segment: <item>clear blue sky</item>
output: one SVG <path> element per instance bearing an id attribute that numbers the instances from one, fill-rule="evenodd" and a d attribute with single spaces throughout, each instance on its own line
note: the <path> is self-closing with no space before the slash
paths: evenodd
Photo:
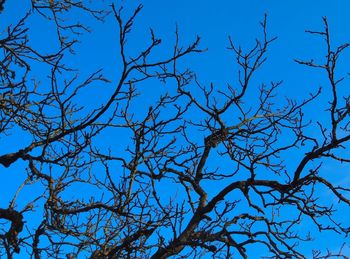
<path id="1" fill-rule="evenodd" d="M 313 0 L 231 0 L 217 1 L 201 0 L 189 1 L 184 0 L 172 1 L 148 0 L 146 1 L 124 1 L 126 8 L 126 12 L 132 10 L 131 4 L 142 3 L 144 7 L 135 24 L 135 29 L 129 42 L 129 49 L 135 52 L 148 37 L 149 28 L 153 28 L 157 36 L 164 39 L 164 53 L 170 53 L 174 37 L 175 26 L 178 25 L 181 41 L 187 46 L 198 34 L 202 39 L 201 46 L 209 50 L 202 55 L 196 55 L 188 59 L 188 65 L 197 72 L 201 81 L 207 83 L 212 82 L 216 85 L 222 85 L 228 82 L 234 85 L 236 78 L 233 56 L 227 49 L 229 36 L 244 48 L 252 46 L 256 37 L 261 35 L 259 22 L 263 19 L 265 12 L 268 16 L 268 34 L 279 37 L 271 46 L 266 65 L 257 75 L 255 79 L 256 83 L 284 80 L 284 84 L 279 92 L 282 96 L 287 96 L 300 100 L 311 92 L 315 92 L 319 86 L 324 86 L 326 82 L 324 75 L 296 64 L 293 59 L 324 58 L 325 50 L 322 40 L 304 33 L 306 29 L 319 30 L 323 28 L 322 17 L 326 16 L 329 22 L 332 38 L 335 44 L 350 40 L 350 2 L 346 0 L 339 1 Z M 118 65 L 116 27 L 115 21 L 110 16 L 105 23 L 91 23 L 92 34 L 84 36 L 79 47 L 80 54 L 76 57 L 71 59 L 75 67 L 79 67 L 82 75 L 87 74 L 99 68 L 103 68 L 107 77 L 112 80 L 118 76 Z M 0 168 L 1 177 L 0 188 L 4 194 L 0 199 L 1 206 L 6 206 L 13 195 L 14 189 L 20 183 L 12 180 L 20 175 L 24 167 L 20 164 L 7 169 Z M 33 19 L 30 29 L 33 36 L 32 44 L 44 47 L 51 43 L 50 33 L 38 19 Z M 22 15 L 21 11 L 27 7 L 19 5 L 19 1 L 8 1 L 5 11 L 0 17 L 0 30 Z M 318 239 L 314 244 L 305 244 L 305 251 L 310 251 L 311 248 L 320 249 L 327 245 L 332 250 L 337 250 L 342 243 L 342 239 L 325 240 L 324 236 L 315 235 Z M 0 139 L 0 155 L 16 150 L 27 140 L 15 141 Z M 350 185 L 350 167 L 345 167 L 333 172 L 333 165 L 329 164 L 324 168 L 337 175 L 337 179 L 343 179 L 343 184 Z M 317 118 L 322 120 L 322 114 L 317 106 L 308 107 L 308 118 L 313 119 Z M 102 91 L 84 100 L 88 103 L 105 96 L 109 93 Z M 345 73 L 350 70 L 345 63 L 339 70 Z M 152 86 L 148 86 L 148 95 L 152 97 Z M 260 251 L 253 251 L 252 255 L 258 255 Z M 327 99 L 327 92 L 320 98 Z M 292 165 L 294 158 L 289 158 Z M 84 18 L 88 23 L 90 18 Z M 106 39 L 105 34 L 111 35 Z"/>

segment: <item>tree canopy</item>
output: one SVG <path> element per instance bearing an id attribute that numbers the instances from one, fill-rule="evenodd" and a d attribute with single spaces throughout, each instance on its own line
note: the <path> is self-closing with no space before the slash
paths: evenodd
<path id="1" fill-rule="evenodd" d="M 267 75 L 270 81 L 260 81 L 259 73 L 266 63 L 277 38 L 269 33 L 268 16 L 261 17 L 260 32 L 249 46 L 240 46 L 235 37 L 227 37 L 227 55 L 231 57 L 232 80 L 223 85 L 211 83 L 217 79 L 202 78 L 192 65 L 198 57 L 210 52 L 201 42 L 200 35 L 191 39 L 181 37 L 181 25 L 169 29 L 170 33 L 163 39 L 157 35 L 157 28 L 149 29 L 147 24 L 138 24 L 137 20 L 142 14 L 142 5 L 118 1 L 30 0 L 17 11 L 8 1 L 0 1 L 1 32 L 0 39 L 0 170 L 2 182 L 6 185 L 0 209 L 0 254 L 9 258 L 26 255 L 35 258 L 181 258 L 246 258 L 253 255 L 268 258 L 324 258 L 331 256 L 345 257 L 343 248 L 348 244 L 340 242 L 337 252 L 318 246 L 306 251 L 303 247 L 321 232 L 327 237 L 340 236 L 346 237 L 350 231 L 346 217 L 350 203 L 350 183 L 340 181 L 347 176 L 345 171 L 338 179 L 333 173 L 349 163 L 350 117 L 350 96 L 346 86 L 347 74 L 338 69 L 350 43 L 333 44 L 327 18 L 319 19 L 323 29 L 305 31 L 314 38 L 322 40 L 325 52 L 316 57 L 294 60 L 307 72 L 314 70 L 325 79 L 321 88 L 304 88 L 297 99 L 283 96 L 280 90 L 284 83 L 274 75 Z M 88 71 L 102 53 L 106 48 L 114 66 L 109 63 L 97 70 Z M 98 41 L 85 45 L 92 37 L 100 37 Z M 113 77 L 107 72 L 114 70 Z"/>

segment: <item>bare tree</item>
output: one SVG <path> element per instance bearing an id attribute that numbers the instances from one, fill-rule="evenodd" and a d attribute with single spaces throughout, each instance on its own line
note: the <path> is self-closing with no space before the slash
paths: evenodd
<path id="1" fill-rule="evenodd" d="M 110 5 L 102 1 L 100 5 L 71 0 L 58 1 L 32 0 L 27 14 L 15 24 L 7 24 L 0 38 L 0 134 L 2 143 L 11 143 L 17 148 L 13 153 L 1 148 L 0 162 L 2 175 L 10 174 L 19 187 L 6 207 L 0 208 L 1 228 L 0 233 L 1 255 L 11 258 L 16 254 L 29 255 L 34 258 L 75 258 L 79 256 L 94 258 L 198 258 L 206 254 L 218 258 L 247 257 L 250 249 L 265 249 L 271 258 L 303 258 L 307 256 L 300 249 L 304 242 L 311 240 L 312 233 L 300 227 L 300 223 L 310 224 L 310 230 L 328 231 L 347 236 L 350 227 L 334 216 L 339 208 L 348 208 L 350 190 L 347 186 L 337 185 L 333 177 L 322 172 L 323 164 L 332 161 L 347 164 L 350 160 L 344 155 L 349 145 L 349 93 L 340 87 L 344 78 L 335 73 L 339 59 L 350 45 L 346 43 L 339 46 L 332 46 L 327 20 L 323 18 L 324 30 L 307 32 L 325 39 L 326 48 L 325 60 L 295 61 L 307 68 L 315 68 L 326 74 L 328 81 L 324 90 L 330 93 L 327 101 L 320 97 L 321 89 L 299 101 L 279 98 L 277 94 L 282 81 L 263 84 L 258 88 L 252 82 L 255 74 L 266 61 L 266 53 L 275 38 L 268 35 L 266 16 L 261 23 L 262 35 L 251 49 L 245 51 L 230 38 L 228 50 L 234 54 L 238 69 L 234 84 L 221 88 L 203 82 L 185 63 L 188 56 L 204 52 L 198 37 L 188 44 L 182 44 L 178 30 L 174 34 L 174 45 L 160 56 L 158 51 L 161 41 L 151 29 L 148 43 L 142 44 L 138 53 L 130 49 L 128 39 L 142 6 L 138 6 L 128 17 L 119 3 Z M 73 15 L 77 20 L 67 19 L 67 14 L 88 15 L 95 23 L 112 16 L 118 29 L 119 79 L 107 79 L 100 70 L 83 77 L 71 61 L 78 50 L 77 44 L 81 36 L 90 32 L 89 26 L 78 20 L 79 15 Z M 52 25 L 56 42 L 51 48 L 36 49 L 30 42 L 31 32 L 29 25 L 33 16 Z M 327 119 L 309 122 L 303 111 L 308 104 L 326 108 Z M 101 102 L 84 104 L 84 98 L 88 92 L 96 92 L 106 88 L 107 97 Z M 146 96 L 142 88 L 160 84 L 159 96 Z M 337 202 L 329 202 L 319 197 L 326 190 Z M 315 249 L 313 258 L 323 258 L 336 254 L 329 252 L 325 255 Z M 298 161 L 291 162 L 285 158 L 292 154 Z M 0 8 L 7 12 L 5 1 L 0 1 Z M 20 198 L 28 189 L 32 195 Z"/>

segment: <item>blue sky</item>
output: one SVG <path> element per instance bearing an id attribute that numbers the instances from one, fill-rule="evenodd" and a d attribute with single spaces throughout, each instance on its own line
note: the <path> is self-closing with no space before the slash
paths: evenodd
<path id="1" fill-rule="evenodd" d="M 227 49 L 229 36 L 244 48 L 248 48 L 254 44 L 255 38 L 261 36 L 261 28 L 259 24 L 266 13 L 268 18 L 268 32 L 271 37 L 278 36 L 277 40 L 271 45 L 267 63 L 258 73 L 253 82 L 258 85 L 264 82 L 284 80 L 284 82 L 279 92 L 282 98 L 286 96 L 300 100 L 311 92 L 315 92 L 319 86 L 326 86 L 326 76 L 319 71 L 308 69 L 297 64 L 292 60 L 296 58 L 305 59 L 316 58 L 321 61 L 325 54 L 323 40 L 305 33 L 305 29 L 316 30 L 323 30 L 322 16 L 326 16 L 328 20 L 334 45 L 350 40 L 350 2 L 345 0 L 339 1 L 272 0 L 220 1 L 187 1 L 183 0 L 175 1 L 149 0 L 145 1 L 124 1 L 127 13 L 140 2 L 145 6 L 135 23 L 135 29 L 131 35 L 128 47 L 131 53 L 137 51 L 149 36 L 149 28 L 153 28 L 157 36 L 164 39 L 162 51 L 171 54 L 176 24 L 179 29 L 180 40 L 187 46 L 198 34 L 202 39 L 201 47 L 209 50 L 203 54 L 189 57 L 183 66 L 188 66 L 195 70 L 203 83 L 213 83 L 218 86 L 228 83 L 235 85 L 237 77 L 233 56 Z M 90 17 L 83 17 L 84 21 L 91 24 L 92 34 L 87 34 L 83 36 L 77 56 L 66 59 L 80 69 L 82 75 L 90 73 L 97 69 L 103 68 L 105 75 L 112 81 L 118 77 L 118 68 L 119 64 L 117 38 L 115 22 L 111 16 L 103 23 L 91 22 Z M 3 207 L 8 203 L 18 182 L 12 180 L 15 175 L 21 178 L 21 173 L 24 169 L 24 165 L 19 164 L 11 168 L 11 172 L 7 169 L 0 169 L 2 176 L 0 188 L 10 196 L 3 195 L 0 202 Z M 54 46 L 57 42 L 52 41 L 51 37 L 53 32 L 49 32 L 39 18 L 33 19 L 30 29 L 33 36 L 31 43 L 39 47 Z M 7 0 L 6 11 L 0 16 L 0 26 L 1 30 L 22 15 L 21 11 L 14 1 Z M 342 239 L 334 237 L 330 240 L 325 240 L 324 236 L 316 234 L 317 241 L 312 244 L 306 244 L 304 250 L 308 251 L 329 245 L 331 250 L 337 250 L 342 243 Z M 0 139 L 1 149 L 1 154 L 16 150 L 27 140 L 15 141 L 18 136 L 14 135 L 12 139 Z M 336 180 L 346 185 L 350 186 L 350 167 L 344 166 L 335 172 Z M 86 93 L 84 101 L 88 103 L 105 98 L 110 93 L 108 89 Z M 307 107 L 307 118 L 322 120 L 324 115 L 321 110 L 325 107 L 316 105 Z M 150 97 L 160 89 L 147 84 L 144 88 L 146 96 Z M 340 67 L 339 72 L 345 74 L 350 71 L 346 61 Z M 294 156 L 286 158 L 292 167 L 297 161 L 299 153 Z M 325 166 L 325 172 L 333 173 L 334 164 L 330 163 Z M 321 96 L 321 100 L 327 100 L 327 90 Z M 252 255 L 258 255 L 259 251 L 252 251 Z M 45 76 L 40 79 L 45 82 Z"/>

